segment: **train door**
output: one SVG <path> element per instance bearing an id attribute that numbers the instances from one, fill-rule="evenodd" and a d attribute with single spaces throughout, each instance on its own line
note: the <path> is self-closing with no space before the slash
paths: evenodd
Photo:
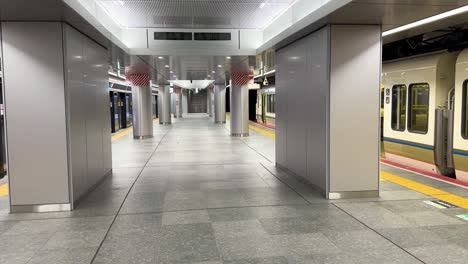
<path id="1" fill-rule="evenodd" d="M 152 98 L 152 104 L 153 102 L 152 108 L 153 118 L 158 118 L 158 102 L 157 95 L 153 95 Z"/>
<path id="2" fill-rule="evenodd" d="M 112 92 L 110 92 L 111 113 L 111 126 L 112 134 L 120 129 L 120 124 L 119 105 L 119 98 L 118 93 Z"/>
<path id="3" fill-rule="evenodd" d="M 249 90 L 249 120 L 256 122 L 257 120 L 256 110 L 257 96 L 257 90 Z"/>
<path id="4" fill-rule="evenodd" d="M 125 103 L 125 107 L 126 111 L 125 116 L 126 114 L 126 126 L 129 127 L 133 125 L 133 115 L 132 98 L 132 94 L 125 94 L 125 99 L 126 97 Z"/>
<path id="5" fill-rule="evenodd" d="M 1 87 L 0 94 L 0 179 L 4 178 L 7 172 L 6 169 L 6 152 L 5 131 L 4 112 L 3 91 L 3 87 L 0 78 L 0 89 Z"/>
<path id="6" fill-rule="evenodd" d="M 118 93 L 119 105 L 119 114 L 120 128 L 127 128 L 127 98 L 125 93 Z"/>

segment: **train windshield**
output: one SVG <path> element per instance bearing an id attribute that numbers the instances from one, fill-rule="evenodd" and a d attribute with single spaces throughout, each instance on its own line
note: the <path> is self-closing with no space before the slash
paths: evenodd
<path id="1" fill-rule="evenodd" d="M 391 125 L 393 130 L 401 131 L 405 131 L 406 117 L 406 103 L 407 105 L 406 99 L 407 89 L 406 85 L 394 85 L 392 88 L 392 106 Z"/>
<path id="2" fill-rule="evenodd" d="M 428 133 L 428 127 L 429 101 L 430 89 L 429 84 L 425 83 L 419 84 L 411 84 L 409 87 L 409 114 L 408 131 L 416 133 Z"/>

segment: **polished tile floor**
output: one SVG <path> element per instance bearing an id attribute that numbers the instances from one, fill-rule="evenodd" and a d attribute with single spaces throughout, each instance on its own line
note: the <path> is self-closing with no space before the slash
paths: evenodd
<path id="1" fill-rule="evenodd" d="M 274 167 L 274 139 L 252 131 L 252 136 L 244 139 L 231 138 L 226 126 L 212 124 L 205 116 L 190 116 L 175 121 L 171 126 L 154 126 L 155 138 L 137 141 L 129 135 L 113 143 L 114 174 L 85 199 L 76 211 L 64 213 L 28 214 L 8 214 L 5 199 L 0 200 L 0 263 L 126 263 L 166 263 L 231 264 L 388 263 L 451 263 L 468 263 L 468 223 L 454 216 L 468 211 L 461 209 L 438 209 L 424 203 L 429 197 L 389 182 L 381 182 L 382 196 L 376 199 L 345 200 L 328 202 L 301 181 Z M 383 165 L 384 169 L 417 180 L 418 176 Z M 439 186 L 449 188 L 467 197 L 466 189 L 450 186 Z M 428 182 L 437 185 L 441 182 Z"/>

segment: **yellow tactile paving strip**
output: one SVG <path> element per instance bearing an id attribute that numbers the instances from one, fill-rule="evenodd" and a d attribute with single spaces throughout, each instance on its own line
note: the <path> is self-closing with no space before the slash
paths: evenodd
<path id="1" fill-rule="evenodd" d="M 253 130 L 264 135 L 271 137 L 272 138 L 276 138 L 275 133 L 267 131 L 268 130 L 265 130 L 253 125 L 249 125 L 249 129 Z"/>
<path id="2" fill-rule="evenodd" d="M 8 194 L 8 184 L 2 184 L 4 185 L 0 185 L 0 197 L 5 196 L 9 195 Z"/>
<path id="3" fill-rule="evenodd" d="M 432 197 L 443 201 L 457 206 L 461 208 L 468 209 L 468 199 L 439 189 L 410 180 L 381 170 L 380 177 L 380 181 L 388 181 L 404 187 L 418 192 Z M 271 132 L 267 131 L 255 126 L 249 125 L 249 128 L 255 131 L 270 137 L 275 138 L 275 134 Z"/>
<path id="4" fill-rule="evenodd" d="M 445 191 L 432 187 L 423 184 L 383 171 L 381 171 L 380 176 L 381 178 L 404 187 L 435 198 L 443 201 L 457 206 L 461 208 L 468 209 L 468 199 Z"/>

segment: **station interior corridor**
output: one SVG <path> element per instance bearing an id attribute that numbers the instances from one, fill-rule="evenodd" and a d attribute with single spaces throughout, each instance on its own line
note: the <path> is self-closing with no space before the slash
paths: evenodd
<path id="1" fill-rule="evenodd" d="M 0 263 L 155 263 L 244 264 L 263 263 L 267 264 L 350 263 L 465 263 L 468 258 L 468 223 L 454 216 L 466 212 L 463 208 L 439 209 L 425 203 L 430 197 L 385 180 L 381 181 L 381 198 L 328 201 L 308 186 L 274 166 L 274 139 L 252 130 L 249 138 L 233 138 L 225 125 L 214 125 L 206 115 L 190 115 L 177 119 L 172 126 L 164 126 L 154 123 L 154 139 L 133 140 L 131 133 L 116 135 L 113 144 L 113 174 L 81 202 L 77 209 L 72 212 L 9 214 L 5 197 L 1 197 L 0 226 Z M 436 188 L 450 191 L 464 197 L 468 197 L 468 190 L 382 165 L 382 170 L 422 182 Z"/>

